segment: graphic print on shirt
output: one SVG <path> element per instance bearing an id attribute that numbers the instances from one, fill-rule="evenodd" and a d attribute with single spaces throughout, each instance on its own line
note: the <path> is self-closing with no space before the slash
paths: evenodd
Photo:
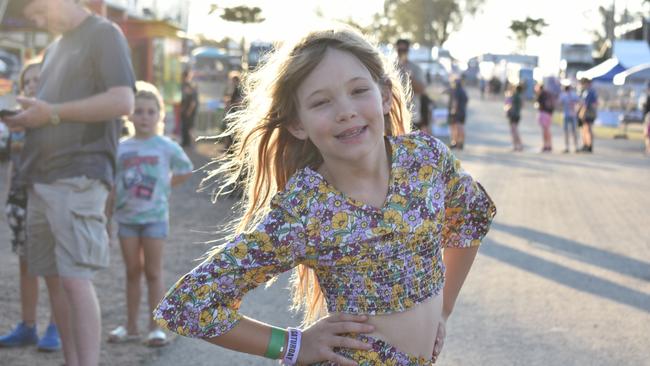
<path id="1" fill-rule="evenodd" d="M 139 156 L 137 152 L 131 152 L 122 155 L 122 165 L 124 170 L 123 179 L 123 184 L 125 189 L 131 197 L 146 200 L 151 200 L 153 195 L 156 184 L 156 168 L 159 163 L 159 156 Z"/>

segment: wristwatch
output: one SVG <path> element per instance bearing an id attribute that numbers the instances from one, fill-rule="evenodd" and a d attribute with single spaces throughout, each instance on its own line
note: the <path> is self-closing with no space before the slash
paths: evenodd
<path id="1" fill-rule="evenodd" d="M 51 111 L 49 122 L 53 125 L 55 126 L 60 124 L 61 120 L 59 115 L 58 112 L 58 108 L 56 105 L 52 105 L 52 113 Z"/>

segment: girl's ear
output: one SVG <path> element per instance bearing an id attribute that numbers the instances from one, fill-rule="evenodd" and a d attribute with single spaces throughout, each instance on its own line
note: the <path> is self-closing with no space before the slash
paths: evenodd
<path id="1" fill-rule="evenodd" d="M 386 78 L 380 82 L 381 93 L 382 99 L 382 106 L 383 114 L 385 115 L 389 114 L 391 109 L 393 96 L 392 93 L 392 83 L 390 79 Z"/>
<path id="2" fill-rule="evenodd" d="M 300 140 L 307 140 L 308 136 L 306 131 L 303 127 L 302 123 L 299 121 L 294 121 L 287 126 L 287 130 L 296 138 Z"/>

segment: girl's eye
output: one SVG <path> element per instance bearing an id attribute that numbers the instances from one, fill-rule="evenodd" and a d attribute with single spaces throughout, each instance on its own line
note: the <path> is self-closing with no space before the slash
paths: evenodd
<path id="1" fill-rule="evenodd" d="M 370 89 L 368 88 L 364 87 L 362 88 L 358 88 L 353 90 L 353 94 L 362 94 L 368 91 Z"/>
<path id="2" fill-rule="evenodd" d="M 311 108 L 315 108 L 325 104 L 329 101 L 326 100 L 318 100 L 311 104 Z"/>

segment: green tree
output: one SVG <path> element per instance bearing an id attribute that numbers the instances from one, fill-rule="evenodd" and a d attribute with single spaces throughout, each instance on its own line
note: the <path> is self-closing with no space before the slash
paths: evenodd
<path id="1" fill-rule="evenodd" d="M 459 29 L 465 16 L 474 15 L 485 1 L 483 0 L 385 0 L 383 14 L 375 14 L 372 24 L 366 30 L 376 36 L 381 42 L 392 43 L 399 37 L 404 37 L 428 47 L 441 46 L 446 42 L 453 31 Z"/>
<path id="2" fill-rule="evenodd" d="M 509 28 L 512 32 L 518 44 L 518 48 L 521 52 L 525 52 L 527 40 L 532 36 L 539 36 L 543 33 L 541 29 L 549 25 L 541 18 L 533 18 L 527 17 L 523 21 L 513 20 Z"/>
<path id="3" fill-rule="evenodd" d="M 253 23 L 259 23 L 265 20 L 261 15 L 262 10 L 258 7 L 237 6 L 233 7 L 226 7 L 222 8 L 215 4 L 211 4 L 209 14 L 215 13 L 218 10 L 222 10 L 222 14 L 219 16 L 224 20 L 234 22 L 239 22 L 244 24 Z"/>
<path id="4" fill-rule="evenodd" d="M 644 19 L 644 15 L 643 10 L 635 13 L 626 8 L 617 17 L 617 13 L 613 4 L 608 7 L 599 6 L 598 10 L 601 20 L 599 28 L 592 30 L 593 40 L 593 46 L 599 56 L 597 57 L 597 61 L 603 61 L 611 56 L 612 50 L 612 43 L 615 38 L 615 30 L 618 25 L 625 24 L 633 21 L 636 19 Z M 644 0 L 646 4 L 650 5 L 650 0 Z"/>

